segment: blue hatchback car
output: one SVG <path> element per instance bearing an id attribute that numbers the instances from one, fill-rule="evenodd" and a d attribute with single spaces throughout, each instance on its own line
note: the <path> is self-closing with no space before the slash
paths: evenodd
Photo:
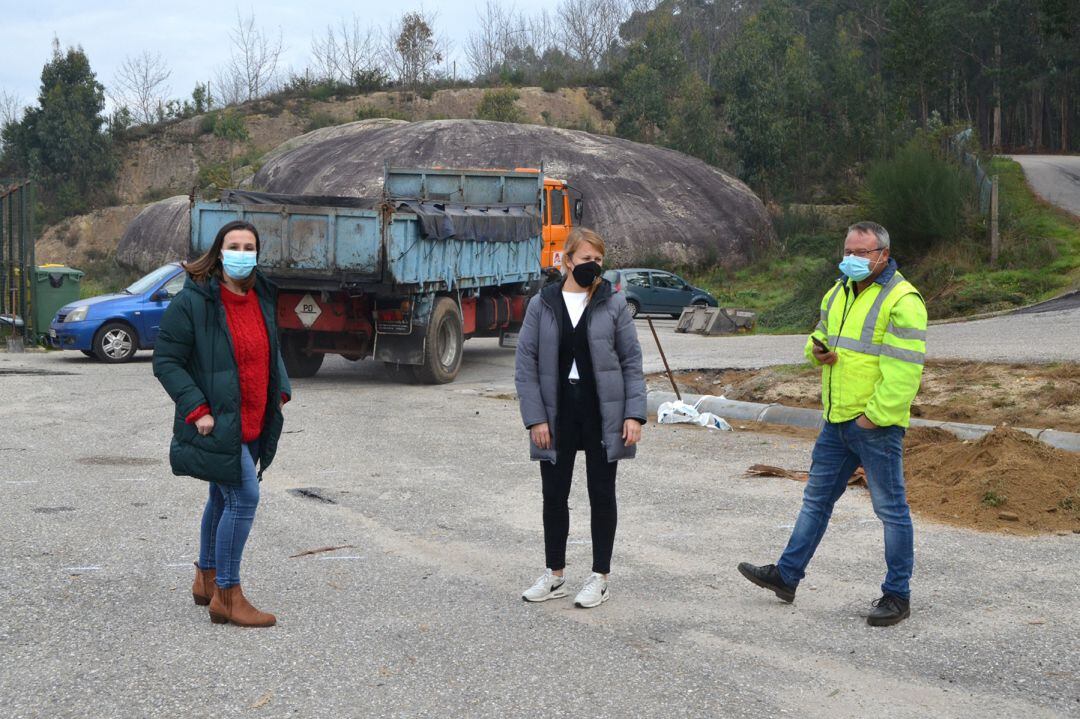
<path id="1" fill-rule="evenodd" d="M 610 281 L 616 291 L 625 293 L 631 316 L 635 317 L 639 314 L 668 314 L 676 318 L 680 317 L 683 308 L 693 306 L 719 306 L 715 297 L 705 290 L 692 286 L 680 277 L 669 272 L 646 268 L 628 268 L 606 271 L 603 276 Z"/>
<path id="2" fill-rule="evenodd" d="M 80 350 L 83 354 L 111 363 L 127 362 L 141 349 L 152 349 L 159 331 L 161 318 L 171 299 L 182 290 L 187 275 L 179 263 L 171 263 L 154 270 L 117 294 L 103 295 L 72 303 L 61 308 L 50 325 L 49 340 L 52 348 L 68 350 Z"/>

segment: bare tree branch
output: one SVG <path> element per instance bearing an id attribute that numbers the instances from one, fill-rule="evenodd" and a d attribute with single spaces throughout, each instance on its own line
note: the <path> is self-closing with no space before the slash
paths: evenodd
<path id="1" fill-rule="evenodd" d="M 312 39 L 312 50 L 319 78 L 325 81 L 335 81 L 352 84 L 360 75 L 383 69 L 379 54 L 376 33 L 370 28 L 363 28 L 358 16 L 354 15 L 350 21 L 342 18 L 337 28 L 328 24 L 325 37 Z"/>
<path id="2" fill-rule="evenodd" d="M 159 111 L 168 96 L 170 88 L 165 84 L 171 73 L 161 53 L 146 50 L 138 55 L 126 57 L 117 72 L 114 81 L 114 88 L 110 95 L 116 105 L 128 107 L 137 123 L 150 124 L 161 119 Z"/>
<path id="3" fill-rule="evenodd" d="M 9 124 L 18 123 L 21 119 L 24 109 L 22 101 L 20 97 L 14 93 L 4 90 L 0 90 L 0 129 Z"/>
<path id="4" fill-rule="evenodd" d="M 237 25 L 229 33 L 232 44 L 229 61 L 217 73 L 218 89 L 225 104 L 231 104 L 240 101 L 257 99 L 275 90 L 278 80 L 277 73 L 278 65 L 284 47 L 280 28 L 275 39 L 256 26 L 254 13 L 245 18 L 237 10 Z"/>
<path id="5" fill-rule="evenodd" d="M 611 45 L 617 41 L 619 27 L 629 14 L 629 6 L 622 0 L 562 0 L 557 9 L 559 25 L 558 36 L 563 49 L 578 60 L 585 69 L 590 70 L 599 68 L 605 54 Z"/>

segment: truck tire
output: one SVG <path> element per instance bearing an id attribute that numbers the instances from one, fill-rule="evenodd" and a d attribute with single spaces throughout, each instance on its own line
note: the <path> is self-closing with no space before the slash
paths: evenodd
<path id="1" fill-rule="evenodd" d="M 464 339 L 461 314 L 457 305 L 451 298 L 441 297 L 436 299 L 426 331 L 425 340 L 424 360 L 422 364 L 412 368 L 414 376 L 418 382 L 426 384 L 444 384 L 453 381 L 457 375 L 461 365 Z"/>
<path id="2" fill-rule="evenodd" d="M 306 353 L 307 338 L 305 333 L 288 332 L 281 334 L 280 339 L 282 357 L 289 378 L 306 378 L 314 376 L 319 370 L 324 360 L 324 353 Z"/>

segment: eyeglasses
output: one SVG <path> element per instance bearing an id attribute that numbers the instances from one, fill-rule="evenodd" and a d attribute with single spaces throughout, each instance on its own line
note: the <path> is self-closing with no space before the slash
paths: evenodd
<path id="1" fill-rule="evenodd" d="M 872 253 L 881 251 L 887 249 L 883 247 L 879 247 L 871 250 L 843 250 L 843 257 L 854 255 L 864 258 L 868 258 Z"/>

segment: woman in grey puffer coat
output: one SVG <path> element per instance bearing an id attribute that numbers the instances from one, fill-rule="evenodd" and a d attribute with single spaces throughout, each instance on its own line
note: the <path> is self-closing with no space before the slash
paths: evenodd
<path id="1" fill-rule="evenodd" d="M 564 280 L 548 286 L 530 301 L 518 340 L 515 380 L 523 422 L 530 432 L 531 458 L 540 461 L 543 490 L 543 517 L 547 571 L 522 596 L 527 601 L 537 602 L 567 596 L 564 573 L 569 520 L 568 500 L 577 450 L 585 451 L 593 552 L 592 572 L 574 601 L 578 607 L 594 607 L 609 599 L 608 576 L 617 520 L 615 481 L 618 460 L 633 458 L 647 416 L 641 350 L 624 295 L 613 293 L 610 283 L 600 277 L 605 248 L 602 239 L 590 230 L 575 227 L 566 241 L 563 254 Z"/>

